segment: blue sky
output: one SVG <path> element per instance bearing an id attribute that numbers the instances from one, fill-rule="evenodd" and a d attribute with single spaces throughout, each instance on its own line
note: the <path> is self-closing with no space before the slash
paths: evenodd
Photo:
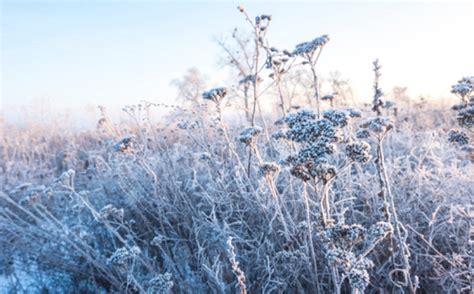
<path id="1" fill-rule="evenodd" d="M 219 50 L 213 38 L 247 25 L 235 7 L 242 2 L 250 14 L 272 13 L 273 19 L 269 39 L 276 47 L 293 49 L 296 44 L 326 33 L 332 37 L 321 57 L 321 73 L 337 70 L 352 81 L 354 88 L 361 99 L 369 98 L 371 89 L 371 60 L 379 58 L 383 66 L 382 86 L 388 91 L 395 85 L 407 86 L 411 94 L 449 95 L 450 85 L 463 76 L 474 74 L 474 40 L 471 35 L 474 24 L 474 7 L 472 2 L 457 3 L 347 2 L 284 2 L 260 1 L 244 2 L 134 1 L 2 1 L 1 67 L 2 79 L 1 99 L 5 107 L 32 104 L 45 101 L 59 108 L 103 104 L 118 107 L 144 99 L 169 103 L 174 103 L 175 93 L 169 81 L 183 75 L 187 68 L 194 66 L 212 78 L 216 84 L 225 81 L 217 63 Z"/>

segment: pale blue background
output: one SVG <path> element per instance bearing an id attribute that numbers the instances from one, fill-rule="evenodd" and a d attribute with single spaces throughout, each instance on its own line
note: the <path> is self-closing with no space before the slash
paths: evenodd
<path id="1" fill-rule="evenodd" d="M 1 69 L 2 79 L 2 101 L 4 107 L 32 104 L 44 101 L 58 108 L 102 104 L 118 107 L 143 99 L 173 103 L 175 93 L 169 81 L 184 74 L 187 68 L 195 66 L 212 78 L 214 84 L 218 84 L 226 80 L 223 71 L 218 68 L 218 48 L 213 39 L 232 30 L 235 26 L 246 27 L 243 17 L 236 8 L 239 2 L 140 1 L 2 1 Z M 449 95 L 450 85 L 463 76 L 474 74 L 474 11 L 472 3 L 432 3 L 364 2 L 360 3 L 304 2 L 242 2 L 251 15 L 265 13 L 274 15 L 269 39 L 276 47 L 293 49 L 296 44 L 326 33 L 332 37 L 321 58 L 321 70 L 323 74 L 336 69 L 351 80 L 360 99 L 365 99 L 370 96 L 372 76 L 370 63 L 376 57 L 380 58 L 383 68 L 382 86 L 388 91 L 395 85 L 408 86 L 412 95 L 427 94 L 434 96 Z"/>

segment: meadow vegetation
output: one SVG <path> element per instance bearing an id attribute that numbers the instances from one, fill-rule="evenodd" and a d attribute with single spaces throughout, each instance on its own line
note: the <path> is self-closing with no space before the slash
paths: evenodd
<path id="1" fill-rule="evenodd" d="M 3 121 L 0 142 L 0 292 L 49 293 L 453 293 L 473 293 L 472 230 L 474 183 L 472 132 L 474 109 L 474 77 L 465 77 L 458 81 L 446 81 L 458 103 L 452 108 L 409 96 L 402 87 L 385 94 L 379 83 L 383 79 L 381 63 L 376 59 L 372 65 L 374 77 L 372 102 L 364 103 L 352 93 L 349 82 L 336 75 L 321 77 L 317 66 L 331 37 L 323 35 L 285 50 L 272 47 L 266 36 L 273 20 L 270 15 L 250 16 L 243 7 L 238 7 L 248 30 L 236 30 L 229 39 L 218 41 L 223 53 L 222 61 L 234 77 L 230 84 L 207 88 L 206 80 L 195 68 L 174 82 L 179 91 L 180 104 L 174 106 L 148 102 L 124 107 L 127 119 L 119 123 L 112 121 L 102 106 L 96 129 L 77 131 L 42 125 L 16 126 Z M 153 118 L 153 109 L 168 108 L 167 117 Z"/>

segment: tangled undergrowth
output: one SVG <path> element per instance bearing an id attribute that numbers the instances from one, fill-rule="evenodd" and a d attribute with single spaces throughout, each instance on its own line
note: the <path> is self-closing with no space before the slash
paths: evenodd
<path id="1" fill-rule="evenodd" d="M 291 52 L 270 47 L 265 36 L 273 17 L 265 14 L 251 19 L 242 6 L 238 8 L 252 28 L 255 49 L 249 73 L 241 70 L 236 87 L 219 87 L 203 92 L 199 109 L 175 108 L 169 124 L 153 122 L 149 114 L 155 104 L 147 103 L 123 109 L 131 118 L 128 123 L 115 124 L 108 118 L 104 107 L 96 130 L 70 133 L 48 129 L 6 127 L 1 138 L 0 245 L 0 291 L 14 292 L 121 293 L 416 293 L 469 293 L 472 289 L 472 198 L 474 194 L 472 130 L 474 80 L 467 76 L 452 88 L 462 100 L 453 108 L 457 114 L 428 107 L 404 118 L 393 109 L 397 102 L 385 101 L 379 84 L 381 65 L 374 61 L 374 97 L 371 105 L 337 105 L 338 92 L 321 96 L 316 64 L 329 38 L 325 35 L 300 44 Z M 285 94 L 283 83 L 295 67 L 308 69 L 312 103 L 297 110 Z M 238 97 L 238 93 L 245 95 L 247 125 L 227 120 L 229 96 Z M 275 89 L 278 112 L 266 115 L 261 111 L 260 102 L 268 88 Z M 456 121 L 461 129 L 449 131 Z"/>

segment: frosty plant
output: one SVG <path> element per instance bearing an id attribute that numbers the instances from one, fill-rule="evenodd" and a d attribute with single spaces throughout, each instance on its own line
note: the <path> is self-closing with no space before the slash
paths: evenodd
<path id="1" fill-rule="evenodd" d="M 297 145 L 296 153 L 289 156 L 285 161 L 290 167 L 290 173 L 304 182 L 303 194 L 302 196 L 305 207 L 308 239 L 314 269 L 317 273 L 316 256 L 314 249 L 312 228 L 313 224 L 309 196 L 306 189 L 307 184 L 311 185 L 319 198 L 320 225 L 323 229 L 333 225 L 335 221 L 331 216 L 331 205 L 330 190 L 332 181 L 340 174 L 356 162 L 363 164 L 368 162 L 370 158 L 370 146 L 365 142 L 352 140 L 349 132 L 346 128 L 352 120 L 361 115 L 357 111 L 329 109 L 322 113 L 323 117 L 318 119 L 314 111 L 303 109 L 295 113 L 288 114 L 285 119 L 287 129 L 284 137 Z M 341 159 L 336 156 L 337 145 L 345 145 L 345 158 Z M 340 283 L 334 266 L 332 266 L 333 280 L 337 288 Z M 316 288 L 319 283 L 316 277 Z"/>
<path id="2" fill-rule="evenodd" d="M 465 77 L 458 81 L 458 83 L 452 86 L 451 92 L 460 98 L 460 103 L 456 104 L 451 108 L 457 112 L 456 118 L 458 123 L 462 130 L 456 129 L 451 130 L 448 134 L 448 139 L 450 143 L 460 145 L 467 145 L 471 142 L 468 133 L 472 133 L 472 128 L 474 124 L 474 76 L 469 77 Z"/>
<path id="3" fill-rule="evenodd" d="M 373 84 L 374 93 L 372 105 L 372 110 L 377 116 L 364 120 L 360 125 L 360 129 L 357 133 L 358 138 L 375 138 L 375 143 L 377 147 L 375 162 L 377 170 L 377 174 L 379 185 L 379 196 L 383 202 L 383 209 L 387 222 L 394 227 L 395 239 L 393 234 L 391 234 L 391 243 L 392 249 L 396 240 L 398 247 L 397 256 L 393 255 L 394 262 L 396 257 L 400 257 L 402 266 L 391 271 L 390 276 L 391 281 L 399 288 L 408 288 L 411 293 L 415 293 L 417 285 L 413 283 L 410 274 L 410 266 L 409 259 L 410 253 L 406 242 L 407 232 L 403 224 L 399 221 L 391 188 L 384 157 L 383 144 L 384 139 L 388 133 L 393 127 L 391 120 L 389 118 L 382 116 L 382 111 L 383 103 L 381 99 L 383 96 L 383 92 L 379 85 L 379 79 L 381 75 L 381 67 L 377 59 L 373 62 L 374 80 L 374 86 Z M 396 278 L 401 275 L 402 279 Z"/>
<path id="4" fill-rule="evenodd" d="M 344 280 L 348 279 L 352 289 L 352 293 L 363 293 L 370 281 L 370 277 L 368 272 L 373 266 L 373 262 L 367 257 L 376 246 L 379 243 L 392 231 L 391 224 L 384 222 L 379 222 L 366 229 L 358 224 L 348 225 L 339 223 L 330 225 L 321 231 L 318 235 L 323 242 L 325 252 L 325 256 L 332 268 L 332 273 L 335 286 L 335 293 L 340 293 Z M 356 249 L 356 247 L 361 247 L 359 243 L 363 243 L 362 249 Z"/>
<path id="5" fill-rule="evenodd" d="M 279 99 L 280 97 L 280 106 L 283 116 L 285 116 L 287 112 L 287 108 L 284 97 L 281 84 L 283 76 L 286 73 L 291 69 L 294 64 L 295 59 L 293 54 L 286 50 L 281 51 L 274 47 L 269 48 L 269 45 L 264 45 L 267 55 L 266 67 L 272 70 L 272 73 L 268 76 L 273 79 L 277 88 Z"/>
<path id="6" fill-rule="evenodd" d="M 320 96 L 319 91 L 318 76 L 316 70 L 316 66 L 322 51 L 324 47 L 329 40 L 329 35 L 323 35 L 316 38 L 311 41 L 301 43 L 297 45 L 293 51 L 293 55 L 300 56 L 304 60 L 303 64 L 308 64 L 311 70 L 312 75 L 313 79 L 314 95 L 316 102 L 316 115 L 318 119 L 320 116 Z"/>
<path id="7" fill-rule="evenodd" d="M 321 97 L 321 100 L 324 101 L 328 101 L 330 103 L 330 107 L 333 108 L 334 106 L 334 102 L 335 98 L 337 95 L 337 93 L 331 93 L 333 94 L 328 94 Z"/>
<path id="8" fill-rule="evenodd" d="M 175 106 L 163 120 L 151 121 L 147 109 L 160 104 L 148 103 L 123 108 L 126 119 L 117 124 L 108 118 L 103 107 L 97 129 L 75 131 L 58 124 L 53 128 L 39 124 L 16 126 L 3 122 L 7 131 L 0 135 L 0 292 L 119 293 L 360 293 L 468 293 L 472 292 L 471 204 L 474 191 L 472 159 L 452 154 L 441 128 L 452 122 L 461 130 L 451 132 L 451 141 L 468 147 L 472 129 L 473 78 L 463 78 L 452 89 L 462 102 L 455 107 L 457 120 L 449 120 L 449 110 L 438 110 L 426 100 L 422 110 L 406 117 L 408 124 L 418 117 L 416 128 L 391 121 L 381 85 L 381 65 L 374 61 L 373 103 L 362 112 L 346 107 L 356 107 L 348 85 L 336 76 L 326 96 L 319 96 L 317 77 L 311 79 L 310 66 L 316 73 L 318 57 L 329 38 L 323 36 L 299 45 L 291 52 L 270 47 L 266 39 L 271 17 L 263 14 L 252 18 L 240 7 L 253 33 L 244 39 L 232 61 L 241 66 L 234 84 L 206 90 L 198 75 L 191 74 L 180 83 L 181 106 Z M 238 94 L 242 88 L 249 99 L 245 104 L 247 118 L 224 121 L 228 96 Z M 281 109 L 262 115 L 263 96 L 268 103 L 282 102 Z M 323 102 L 313 109 L 306 109 L 314 100 L 313 95 Z M 293 72 L 293 66 L 303 64 L 303 71 Z M 266 127 L 266 121 L 278 119 L 277 124 Z M 304 104 L 290 106 L 293 98 Z M 274 131 L 272 141 L 266 136 Z M 302 95 L 310 100 L 295 98 Z"/>
<path id="9" fill-rule="evenodd" d="M 265 68 L 260 64 L 260 49 L 263 43 L 263 41 L 268 31 L 268 28 L 273 16 L 264 14 L 258 16 L 257 15 L 253 21 L 246 11 L 243 6 L 238 6 L 238 10 L 244 15 L 246 20 L 252 28 L 253 32 L 254 44 L 255 44 L 254 48 L 253 65 L 254 65 L 253 72 L 242 80 L 244 82 L 250 82 L 253 87 L 253 102 L 251 114 L 251 122 L 252 126 L 255 125 L 256 113 L 257 108 L 258 104 L 258 97 L 261 95 L 258 92 L 258 86 L 261 79 L 259 76 L 261 71 Z"/>
<path id="10" fill-rule="evenodd" d="M 330 186 L 336 175 L 346 169 L 354 162 L 366 163 L 370 157 L 368 153 L 369 149 L 369 145 L 360 141 L 351 141 L 349 137 L 344 137 L 343 130 L 358 113 L 344 110 L 329 109 L 323 112 L 323 118 L 317 119 L 313 111 L 304 109 L 294 113 L 290 113 L 285 119 L 288 129 L 286 132 L 286 138 L 291 141 L 297 143 L 299 147 L 296 154 L 290 156 L 285 160 L 290 166 L 290 171 L 292 175 L 312 185 L 316 191 L 321 191 L 320 206 L 321 223 L 325 226 L 335 221 L 330 217 L 331 213 L 329 193 Z M 335 156 L 338 144 L 346 144 L 347 158 L 343 161 L 337 160 Z"/>
<path id="11" fill-rule="evenodd" d="M 216 87 L 202 93 L 203 99 L 211 101 L 215 104 L 218 116 L 219 124 L 225 139 L 230 151 L 233 155 L 238 161 L 240 167 L 244 172 L 245 170 L 239 156 L 235 149 L 234 145 L 229 136 L 229 132 L 228 131 L 227 126 L 224 121 L 221 107 L 221 103 L 224 98 L 228 92 L 227 88 L 223 87 Z"/>
<path id="12" fill-rule="evenodd" d="M 287 222 L 283 214 L 282 207 L 283 207 L 288 219 L 291 220 L 291 218 L 288 213 L 280 196 L 275 184 L 274 179 L 275 175 L 281 169 L 276 163 L 272 162 L 264 162 L 262 157 L 257 146 L 257 141 L 258 135 L 262 132 L 262 128 L 255 126 L 253 127 L 249 127 L 242 129 L 239 135 L 236 139 L 240 142 L 244 144 L 251 152 L 255 153 L 259 166 L 259 174 L 264 177 L 267 184 L 270 192 L 275 202 L 275 206 L 283 226 L 286 238 L 289 239 L 289 231 L 288 227 Z M 249 167 L 247 174 L 250 174 L 250 164 Z"/>

